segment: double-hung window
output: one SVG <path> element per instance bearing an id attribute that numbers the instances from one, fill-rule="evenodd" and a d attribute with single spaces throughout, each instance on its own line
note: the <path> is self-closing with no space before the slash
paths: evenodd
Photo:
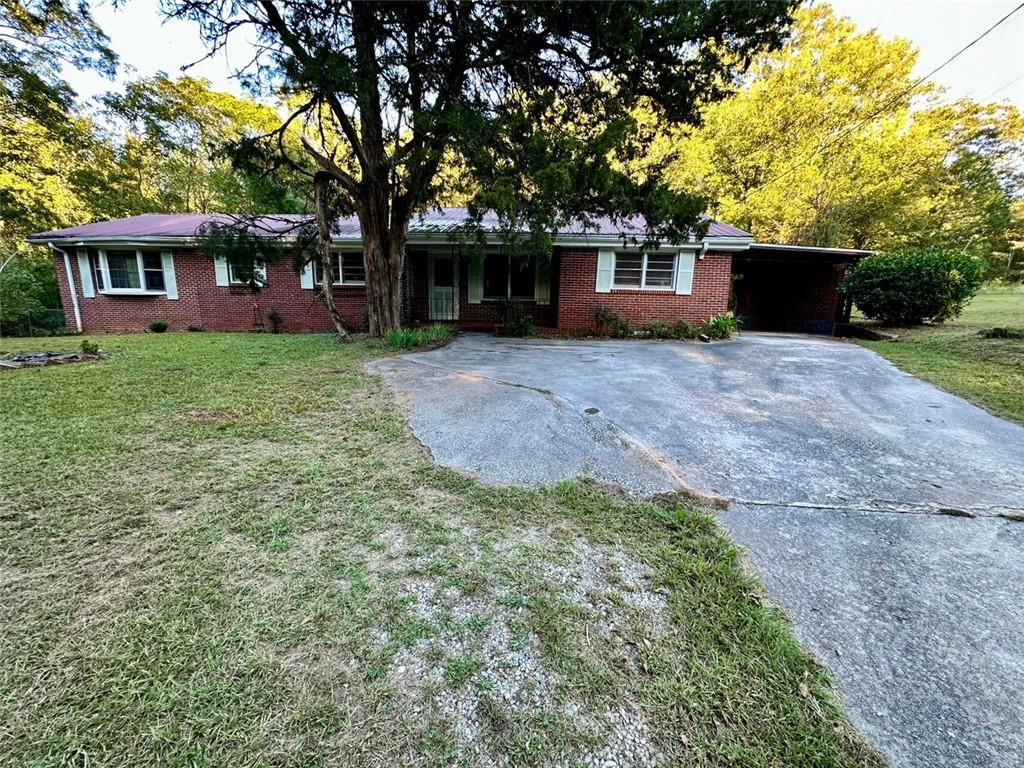
<path id="1" fill-rule="evenodd" d="M 248 284 L 248 281 L 242 278 L 239 274 L 234 265 L 229 262 L 227 263 L 229 284 L 234 285 Z M 264 286 L 266 283 L 266 276 L 265 265 L 261 262 L 257 262 L 254 266 L 254 277 L 257 283 Z"/>
<path id="2" fill-rule="evenodd" d="M 490 300 L 516 299 L 523 300 L 534 300 L 536 288 L 536 258 L 515 258 L 509 254 L 489 253 L 484 258 L 482 271 L 483 287 L 483 298 Z"/>
<path id="3" fill-rule="evenodd" d="M 676 253 L 616 252 L 615 257 L 613 288 L 630 289 L 673 290 L 676 271 Z"/>
<path id="4" fill-rule="evenodd" d="M 159 251 L 136 249 L 108 249 L 99 253 L 98 269 L 95 270 L 97 287 L 106 292 L 147 293 L 162 293 L 166 291 L 162 257 Z"/>
<path id="5" fill-rule="evenodd" d="M 331 271 L 332 285 L 365 285 L 366 275 L 362 252 L 353 251 L 341 252 L 335 250 L 332 254 Z M 319 285 L 321 281 L 321 271 L 319 258 L 313 260 L 314 280 L 315 285 Z"/>

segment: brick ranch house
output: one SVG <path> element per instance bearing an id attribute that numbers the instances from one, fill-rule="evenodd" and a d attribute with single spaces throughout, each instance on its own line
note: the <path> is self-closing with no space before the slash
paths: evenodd
<path id="1" fill-rule="evenodd" d="M 525 261 L 511 258 L 500 246 L 493 217 L 482 224 L 496 235 L 484 249 L 465 249 L 454 236 L 467 221 L 465 209 L 445 209 L 424 214 L 410 224 L 402 300 L 402 320 L 410 325 L 445 320 L 466 329 L 494 330 L 511 298 L 541 331 L 580 335 L 595 330 L 595 311 L 602 305 L 640 325 L 654 320 L 699 322 L 732 309 L 747 326 L 831 332 L 834 323 L 849 320 L 849 310 L 837 291 L 849 263 L 867 254 L 863 251 L 757 244 L 749 234 L 726 224 L 709 220 L 706 236 L 644 252 L 637 245 L 623 244 L 642 233 L 642 226 L 621 228 L 606 220 L 588 228 L 572 226 L 556 235 L 550 258 Z M 215 331 L 241 331 L 269 327 L 268 314 L 275 309 L 282 331 L 323 332 L 333 328 L 319 297 L 319 276 L 312 264 L 297 274 L 289 259 L 265 266 L 265 287 L 255 295 L 235 277 L 227 263 L 202 252 L 197 234 L 203 225 L 231 217 L 214 215 L 148 214 L 31 235 L 28 242 L 52 249 L 64 314 L 77 330 L 88 333 L 142 331 L 153 320 L 166 320 L 174 331 L 194 327 Z M 352 217 L 338 222 L 332 286 L 337 306 L 350 328 L 366 327 L 365 279 L 358 222 Z M 296 217 L 277 216 L 264 219 L 267 229 L 292 227 Z"/>

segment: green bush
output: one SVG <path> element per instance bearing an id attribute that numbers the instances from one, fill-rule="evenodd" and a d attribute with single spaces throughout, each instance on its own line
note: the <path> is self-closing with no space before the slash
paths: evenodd
<path id="1" fill-rule="evenodd" d="M 533 336 L 535 333 L 535 327 L 531 319 L 527 317 L 521 317 L 519 318 L 506 320 L 503 324 L 500 331 L 501 336 L 522 337 Z"/>
<path id="2" fill-rule="evenodd" d="M 711 339 L 720 340 L 728 339 L 738 330 L 738 321 L 731 311 L 727 313 L 709 318 L 700 328 L 699 333 L 704 335 Z"/>
<path id="3" fill-rule="evenodd" d="M 625 318 L 609 308 L 599 304 L 595 309 L 595 320 L 599 334 L 610 336 L 616 338 L 622 338 L 630 334 L 631 329 L 629 321 Z"/>
<path id="4" fill-rule="evenodd" d="M 651 338 L 660 339 L 676 339 L 685 340 L 697 338 L 697 330 L 685 321 L 681 320 L 671 323 L 661 320 L 652 320 L 644 329 Z"/>
<path id="5" fill-rule="evenodd" d="M 451 340 L 455 334 L 454 326 L 438 323 L 420 328 L 401 328 L 390 331 L 386 338 L 388 345 L 396 349 L 405 349 L 444 344 Z"/>
<path id="6" fill-rule="evenodd" d="M 87 339 L 83 339 L 81 343 L 81 353 L 89 355 L 99 355 L 101 350 L 97 342 Z"/>
<path id="7" fill-rule="evenodd" d="M 162 320 L 152 320 L 148 325 L 149 330 L 154 333 L 164 333 L 169 327 L 169 322 Z"/>
<path id="8" fill-rule="evenodd" d="M 842 290 L 866 316 L 889 325 L 915 325 L 925 321 L 940 322 L 958 316 L 966 304 L 981 287 L 983 269 L 981 263 L 967 256 L 946 251 L 908 249 L 889 253 L 870 256 L 855 265 L 843 285 Z"/>

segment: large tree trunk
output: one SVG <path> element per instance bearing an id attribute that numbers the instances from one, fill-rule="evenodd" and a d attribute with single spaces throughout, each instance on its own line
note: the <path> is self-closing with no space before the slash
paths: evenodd
<path id="1" fill-rule="evenodd" d="M 400 326 L 400 290 L 404 259 L 408 221 L 391 222 L 389 201 L 386 194 L 382 191 L 364 202 L 359 214 L 364 251 L 369 332 L 375 336 L 383 336 Z"/>
<path id="2" fill-rule="evenodd" d="M 331 178 L 329 174 L 319 172 L 315 174 L 313 183 L 314 189 L 315 215 L 317 230 L 317 255 L 320 265 L 321 298 L 328 311 L 340 340 L 350 341 L 351 337 L 344 324 L 333 298 L 332 257 L 332 228 L 335 220 L 334 209 L 331 203 Z"/>

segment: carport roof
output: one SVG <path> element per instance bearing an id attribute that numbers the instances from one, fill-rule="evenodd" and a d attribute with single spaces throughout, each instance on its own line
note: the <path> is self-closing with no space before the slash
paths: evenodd
<path id="1" fill-rule="evenodd" d="M 783 258 L 787 256 L 808 257 L 817 257 L 823 260 L 846 261 L 859 259 L 877 253 L 875 251 L 860 249 L 782 244 L 758 243 L 750 243 L 749 248 L 744 251 L 744 257 L 763 258 Z"/>
<path id="2" fill-rule="evenodd" d="M 243 221 L 251 222 L 251 230 L 275 236 L 287 235 L 312 219 L 309 215 L 279 214 L 256 217 L 245 217 L 239 214 L 164 214 L 152 213 L 31 234 L 28 241 L 39 244 L 54 241 L 185 240 L 194 238 L 203 226 L 218 223 L 228 224 Z M 640 216 L 618 221 L 608 217 L 598 217 L 589 222 L 571 221 L 558 232 L 561 237 L 589 236 L 606 237 L 643 237 L 646 223 Z M 425 212 L 410 222 L 409 233 L 410 237 L 453 234 L 471 222 L 466 208 L 445 208 Z M 708 224 L 707 239 L 749 241 L 753 236 L 737 228 L 704 217 Z M 336 239 L 358 239 L 360 235 L 359 221 L 353 216 L 339 219 L 334 235 Z M 499 232 L 500 227 L 497 215 L 488 211 L 481 222 L 485 232 Z"/>

